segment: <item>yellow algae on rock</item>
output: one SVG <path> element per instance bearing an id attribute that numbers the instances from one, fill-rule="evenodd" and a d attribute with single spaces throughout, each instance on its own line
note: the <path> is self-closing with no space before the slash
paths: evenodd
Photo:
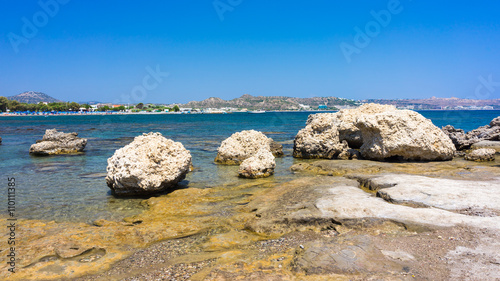
<path id="1" fill-rule="evenodd" d="M 13 274 L 7 271 L 8 266 L 6 254 L 0 257 L 0 279 L 7 280 L 48 279 L 74 278 L 82 275 L 95 273 L 108 269 L 113 263 L 126 257 L 135 249 L 147 246 L 158 241 L 195 234 L 218 222 L 212 218 L 207 216 L 206 203 L 224 200 L 224 197 L 212 197 L 208 196 L 212 191 L 208 189 L 185 189 L 175 191 L 168 195 L 150 198 L 144 202 L 149 208 L 141 214 L 133 217 L 127 218 L 122 222 L 99 220 L 92 224 L 64 222 L 60 223 L 34 220 L 18 220 L 19 229 L 17 235 L 24 239 L 15 247 L 19 257 L 16 261 L 17 272 Z M 8 252 L 7 244 L 1 251 Z M 0 222 L 5 225 L 7 221 L 3 218 Z"/>

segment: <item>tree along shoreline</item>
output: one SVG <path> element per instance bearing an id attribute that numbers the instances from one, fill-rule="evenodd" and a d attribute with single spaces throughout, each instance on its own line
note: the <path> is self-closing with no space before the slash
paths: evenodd
<path id="1" fill-rule="evenodd" d="M 73 113 L 83 111 L 89 111 L 106 112 L 110 111 L 119 112 L 123 112 L 130 109 L 133 112 L 142 112 L 140 111 L 151 112 L 158 110 L 179 111 L 179 107 L 175 106 L 172 108 L 161 106 L 155 106 L 151 105 L 147 106 L 142 103 L 140 103 L 134 106 L 127 106 L 121 105 L 116 107 L 104 106 L 94 109 L 88 104 L 81 104 L 74 102 L 57 102 L 47 103 L 41 102 L 37 104 L 31 103 L 24 103 L 14 100 L 10 100 L 6 97 L 0 96 L 0 113 L 10 112 L 19 115 L 24 115 L 34 113 L 62 113 L 60 112 Z"/>

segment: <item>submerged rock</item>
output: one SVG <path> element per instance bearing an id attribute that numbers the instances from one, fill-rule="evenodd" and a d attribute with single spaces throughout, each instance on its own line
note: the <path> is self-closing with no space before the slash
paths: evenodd
<path id="1" fill-rule="evenodd" d="M 488 125 L 480 127 L 476 129 L 466 133 L 461 129 L 456 129 L 452 126 L 448 125 L 442 128 L 442 129 L 452 140 L 458 150 L 468 149 L 474 144 L 485 140 L 494 141 L 500 141 L 500 117 L 496 117 Z"/>
<path id="2" fill-rule="evenodd" d="M 274 172 L 275 166 L 276 166 L 275 162 L 275 158 L 269 150 L 265 149 L 261 149 L 254 155 L 250 157 L 245 160 L 240 164 L 238 173 L 240 177 L 249 178 L 260 178 L 267 177 L 271 176 Z"/>
<path id="3" fill-rule="evenodd" d="M 306 127 L 297 134 L 294 144 L 294 157 L 302 158 L 351 159 L 359 159 L 359 154 L 352 148 L 360 148 L 361 158 L 375 160 L 384 160 L 390 158 L 400 158 L 406 160 L 423 160 L 427 161 L 440 160 L 449 160 L 453 158 L 455 148 L 449 137 L 427 119 L 417 112 L 405 110 L 397 110 L 394 106 L 373 104 L 366 104 L 358 108 L 346 110 L 333 114 L 319 114 L 311 115 L 308 119 Z"/>
<path id="4" fill-rule="evenodd" d="M 71 133 L 67 133 L 59 132 L 55 129 L 47 129 L 44 136 L 43 136 L 42 140 L 37 140 L 36 144 L 31 145 L 29 152 L 31 154 L 44 156 L 45 155 L 49 155 L 64 154 L 82 152 L 87 144 L 87 139 L 76 137 L 79 135 L 75 132 Z"/>
<path id="5" fill-rule="evenodd" d="M 466 160 L 473 161 L 481 162 L 486 161 L 494 161 L 495 159 L 495 155 L 496 151 L 495 149 L 491 149 L 481 148 L 482 149 L 477 149 L 465 155 L 464 159 Z"/>
<path id="6" fill-rule="evenodd" d="M 0 146 L 2 143 L 2 138 L 0 136 Z"/>
<path id="7" fill-rule="evenodd" d="M 251 130 L 245 130 L 240 132 L 235 133 L 221 143 L 216 157 L 214 161 L 219 164 L 234 165 L 239 164 L 246 159 L 256 154 L 259 150 L 263 148 L 271 152 L 275 156 L 283 156 L 282 146 L 274 142 L 273 139 L 269 138 L 259 131 Z"/>
<path id="8" fill-rule="evenodd" d="M 192 164 L 190 152 L 179 142 L 175 142 L 162 136 L 160 133 L 149 133 L 135 138 L 133 142 L 122 148 L 118 149 L 112 157 L 108 159 L 107 173 L 106 180 L 107 184 L 117 196 L 142 195 L 157 193 L 174 186 L 183 179 L 189 171 Z"/>
<path id="9" fill-rule="evenodd" d="M 283 146 L 280 144 L 274 141 L 271 141 L 270 144 L 270 149 L 272 154 L 276 157 L 280 157 L 284 156 L 283 150 Z"/>
<path id="10" fill-rule="evenodd" d="M 449 137 L 445 134 L 428 119 L 416 112 L 407 110 L 397 110 L 359 117 L 356 122 L 356 126 L 360 129 L 362 135 L 363 141 L 360 151 L 363 158 L 374 160 L 382 160 L 395 157 L 407 160 L 429 161 L 442 160 L 451 160 L 455 152 L 455 147 Z"/>
<path id="11" fill-rule="evenodd" d="M 295 138 L 294 143 L 293 156 L 299 158 L 318 158 L 331 159 L 342 158 L 348 155 L 348 145 L 346 141 L 340 141 L 339 136 L 339 132 L 333 121 L 335 117 L 333 114 L 325 113 L 312 115 L 308 119 L 306 127 L 298 132 Z"/>

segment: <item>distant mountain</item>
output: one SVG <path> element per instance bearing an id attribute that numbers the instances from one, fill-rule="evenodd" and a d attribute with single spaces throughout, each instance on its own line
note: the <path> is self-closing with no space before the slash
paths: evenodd
<path id="1" fill-rule="evenodd" d="M 247 94 L 231 100 L 225 100 L 215 97 L 211 97 L 202 101 L 192 101 L 184 105 L 184 107 L 195 108 L 220 108 L 224 107 L 245 108 L 252 110 L 256 109 L 273 110 L 297 110 L 302 108 L 305 106 L 309 106 L 314 109 L 317 109 L 319 105 L 325 105 L 331 109 L 337 106 L 343 106 L 354 105 L 357 103 L 353 100 L 334 97 L 323 97 L 303 98 L 299 98 L 280 96 L 253 96 Z"/>
<path id="2" fill-rule="evenodd" d="M 15 96 L 6 97 L 10 100 L 15 100 L 24 103 L 32 103 L 46 102 L 50 103 L 55 102 L 63 102 L 61 101 L 51 97 L 44 93 L 39 92 L 27 91 L 29 92 L 24 92 Z"/>

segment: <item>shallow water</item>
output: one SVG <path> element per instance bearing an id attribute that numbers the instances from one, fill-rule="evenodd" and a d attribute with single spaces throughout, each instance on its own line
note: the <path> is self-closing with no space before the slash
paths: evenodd
<path id="1" fill-rule="evenodd" d="M 235 132 L 250 129 L 262 131 L 284 146 L 285 157 L 277 159 L 277 168 L 274 176 L 266 181 L 283 182 L 294 178 L 288 167 L 299 161 L 291 157 L 294 136 L 304 125 L 310 112 L 287 113 L 203 115 L 136 115 L 17 117 L 0 118 L 0 135 L 3 139 L 3 145 L 0 145 L 0 170 L 2 171 L 3 185 L 7 185 L 6 177 L 15 177 L 17 184 L 17 216 L 21 218 L 65 221 L 75 221 L 90 222 L 97 219 L 118 220 L 140 212 L 144 209 L 140 204 L 143 198 L 125 199 L 114 198 L 110 193 L 104 179 L 108 158 L 112 156 L 115 150 L 131 142 L 135 136 L 152 131 L 161 133 L 166 137 L 181 142 L 191 152 L 195 169 L 180 185 L 184 187 L 205 188 L 219 186 L 228 188 L 252 181 L 236 177 L 238 166 L 223 166 L 212 163 L 220 142 Z M 66 132 L 78 132 L 80 137 L 88 138 L 88 144 L 83 154 L 46 157 L 35 157 L 28 154 L 29 146 L 43 136 L 45 130 L 54 128 Z M 500 115 L 498 111 L 428 111 L 420 112 L 440 127 L 449 124 L 468 130 L 487 124 L 495 117 Z"/>

